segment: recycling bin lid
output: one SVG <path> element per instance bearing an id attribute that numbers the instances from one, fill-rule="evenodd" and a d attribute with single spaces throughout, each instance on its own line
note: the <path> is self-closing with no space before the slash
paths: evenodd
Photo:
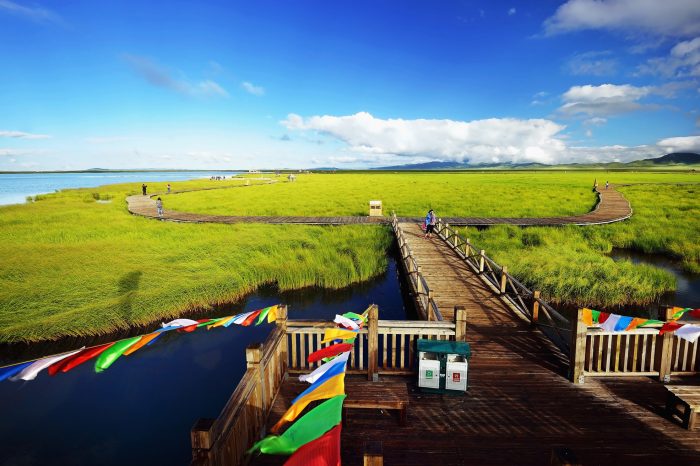
<path id="1" fill-rule="evenodd" d="M 417 341 L 417 351 L 454 354 L 458 354 L 469 358 L 471 355 L 470 345 L 465 342 L 447 341 L 441 340 L 419 339 Z"/>

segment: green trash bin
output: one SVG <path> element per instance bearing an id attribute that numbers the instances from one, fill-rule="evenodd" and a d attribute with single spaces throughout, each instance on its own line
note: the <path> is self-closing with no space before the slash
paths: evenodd
<path id="1" fill-rule="evenodd" d="M 470 345 L 465 342 L 446 341 L 425 339 L 417 339 L 418 366 L 419 372 L 418 385 L 422 392 L 431 393 L 460 394 L 465 392 L 468 388 L 467 378 L 468 374 L 468 365 L 471 354 Z"/>

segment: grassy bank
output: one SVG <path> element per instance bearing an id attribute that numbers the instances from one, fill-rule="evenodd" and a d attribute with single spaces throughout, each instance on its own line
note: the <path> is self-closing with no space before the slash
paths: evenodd
<path id="1" fill-rule="evenodd" d="M 124 196 L 138 191 L 140 185 L 129 184 L 70 191 L 39 197 L 39 201 L 26 205 L 0 207 L 0 317 L 0 342 L 33 341 L 108 332 L 138 324 L 180 315 L 186 310 L 232 300 L 264 283 L 277 282 L 283 290 L 311 285 L 338 288 L 376 276 L 386 269 L 386 251 L 391 241 L 390 232 L 384 228 L 247 225 L 201 225 L 159 222 L 130 215 L 125 209 Z M 209 185 L 204 181 L 173 184 L 173 189 Z M 164 189 L 165 183 L 153 183 L 149 188 Z"/>
<path id="2" fill-rule="evenodd" d="M 548 172 L 504 172 L 480 173 L 401 173 L 317 174 L 299 175 L 296 182 L 252 187 L 244 190 L 216 190 L 176 195 L 168 199 L 167 207 L 176 210 L 209 214 L 240 215 L 368 215 L 368 200 L 377 199 L 383 200 L 385 215 L 395 211 L 398 215 L 409 216 L 423 215 L 430 207 L 441 216 L 506 217 L 551 216 L 581 214 L 590 211 L 597 198 L 591 190 L 594 178 L 604 185 L 606 175 L 614 183 L 637 182 L 684 182 L 700 181 L 697 175 L 682 173 L 673 174 L 662 173 Z"/>
<path id="3" fill-rule="evenodd" d="M 633 205 L 634 215 L 627 221 L 608 225 L 584 227 L 536 227 L 522 228 L 499 226 L 480 231 L 470 227 L 463 233 L 486 250 L 497 262 L 507 265 L 512 273 L 530 285 L 541 290 L 551 301 L 606 307 L 624 304 L 642 304 L 654 301 L 663 291 L 675 290 L 675 278 L 666 271 L 647 265 L 635 265 L 628 261 L 614 261 L 606 255 L 614 248 L 627 248 L 649 253 L 661 253 L 678 259 L 686 270 L 700 274 L 700 186 L 654 185 L 640 185 L 620 188 Z"/>

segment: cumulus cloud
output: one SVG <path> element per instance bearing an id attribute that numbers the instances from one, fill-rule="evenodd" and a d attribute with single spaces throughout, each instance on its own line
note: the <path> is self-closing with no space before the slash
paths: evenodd
<path id="1" fill-rule="evenodd" d="M 623 162 L 660 156 L 668 152 L 683 150 L 700 150 L 700 136 L 681 137 L 664 139 L 655 144 L 635 146 L 612 145 L 600 147 L 568 146 L 563 131 L 566 127 L 545 119 L 522 120 L 509 118 L 467 121 L 417 119 L 413 120 L 376 118 L 365 112 L 344 116 L 318 116 L 304 117 L 292 113 L 280 123 L 294 131 L 311 131 L 328 136 L 347 144 L 346 153 L 333 156 L 327 160 L 333 163 L 375 165 L 379 164 L 436 161 L 469 162 L 473 164 L 494 163 L 516 163 L 535 162 L 549 164 L 579 162 L 589 163 L 619 161 Z M 600 117 L 593 117 L 586 121 L 589 127 L 604 124 L 606 120 Z"/>
<path id="2" fill-rule="evenodd" d="M 608 76 L 616 73 L 618 64 L 616 59 L 612 57 L 611 51 L 590 51 L 585 53 L 576 54 L 567 61 L 564 66 L 565 71 L 573 75 L 602 76 Z"/>
<path id="3" fill-rule="evenodd" d="M 30 140 L 41 139 L 47 139 L 52 137 L 48 135 L 28 133 L 19 131 L 0 130 L 0 138 L 7 138 L 26 139 Z"/>
<path id="4" fill-rule="evenodd" d="M 59 15 L 54 12 L 39 6 L 24 6 L 8 0 L 0 0 L 0 10 L 7 13 L 33 21 L 43 23 L 48 23 L 63 24 L 63 20 Z"/>
<path id="5" fill-rule="evenodd" d="M 387 154 L 409 157 L 427 157 L 435 159 L 481 163 L 508 162 L 531 162 L 554 163 L 566 146 L 557 136 L 565 127 L 549 120 L 541 119 L 520 120 L 511 118 L 478 120 L 468 122 L 448 120 L 429 120 L 379 119 L 366 112 L 348 116 L 314 116 L 306 118 L 292 113 L 281 123 L 291 130 L 311 130 L 330 136 L 346 143 L 352 152 L 378 155 Z"/>
<path id="6" fill-rule="evenodd" d="M 687 77 L 700 77 L 700 36 L 693 39 L 677 43 L 671 50 L 667 57 L 657 57 L 649 59 L 645 64 L 639 66 L 637 70 L 638 74 L 645 74 L 658 75 L 666 77 L 686 78 Z"/>
<path id="7" fill-rule="evenodd" d="M 196 97 L 229 97 L 228 92 L 221 86 L 217 83 L 211 80 L 204 80 L 197 82 L 192 82 L 186 79 L 173 76 L 172 72 L 156 63 L 148 58 L 129 54 L 124 54 L 123 58 L 133 71 L 154 86 L 164 88 L 184 95 Z"/>
<path id="8" fill-rule="evenodd" d="M 513 7 L 508 10 L 508 15 L 511 16 L 515 15 L 517 12 L 516 8 Z"/>
<path id="9" fill-rule="evenodd" d="M 558 110 L 561 114 L 571 116 L 579 114 L 594 116 L 603 116 L 631 112 L 646 107 L 638 101 L 656 90 L 651 86 L 639 87 L 626 84 L 622 85 L 604 84 L 599 86 L 586 85 L 582 86 L 574 86 L 562 95 L 563 104 Z"/>
<path id="10" fill-rule="evenodd" d="M 265 89 L 261 86 L 257 86 L 249 82 L 246 81 L 241 83 L 241 87 L 247 92 L 253 95 L 260 96 L 261 96 L 265 94 Z"/>
<path id="11" fill-rule="evenodd" d="M 555 14 L 544 22 L 545 33 L 551 35 L 582 30 L 598 30 L 602 29 L 615 31 L 630 32 L 636 34 L 643 33 L 660 36 L 685 37 L 696 35 L 700 33 L 700 2 L 693 0 L 569 0 L 556 10 Z"/>
<path id="12" fill-rule="evenodd" d="M 0 148 L 0 156 L 7 157 L 16 157 L 32 155 L 38 155 L 44 152 L 43 151 L 37 150 L 25 150 L 13 148 Z"/>

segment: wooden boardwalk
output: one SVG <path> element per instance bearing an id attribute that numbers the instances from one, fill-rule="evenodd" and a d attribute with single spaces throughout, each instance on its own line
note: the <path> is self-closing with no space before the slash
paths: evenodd
<path id="1" fill-rule="evenodd" d="M 166 209 L 163 216 L 158 218 L 154 197 L 164 194 L 144 195 L 134 195 L 126 198 L 127 208 L 131 214 L 175 222 L 232 224 L 241 223 L 290 224 L 325 225 L 370 224 L 388 224 L 391 220 L 387 217 L 351 216 L 240 216 L 210 215 L 182 212 Z M 612 187 L 599 190 L 599 201 L 595 209 L 588 213 L 576 216 L 530 218 L 488 218 L 466 217 L 447 217 L 442 219 L 453 226 L 460 225 L 482 226 L 504 224 L 525 226 L 532 225 L 562 225 L 566 224 L 585 225 L 605 224 L 624 220 L 632 216 L 632 208 L 623 195 Z M 401 217 L 399 221 L 418 223 L 422 222 L 422 217 Z M 246 186 L 236 186 L 236 188 L 243 188 Z M 234 188 L 230 186 L 222 189 Z"/>
<path id="2" fill-rule="evenodd" d="M 665 387 L 653 378 L 641 377 L 587 379 L 585 384 L 573 384 L 567 380 L 568 358 L 542 333 L 501 301 L 470 267 L 441 239 L 426 240 L 416 223 L 400 225 L 446 321 L 451 319 L 453 306 L 463 306 L 467 309 L 466 336 L 473 353 L 469 368 L 469 392 L 463 396 L 421 394 L 415 384 L 416 376 L 383 375 L 375 382 L 349 375 L 346 391 L 359 389 L 382 380 L 402 380 L 408 385 L 410 402 L 406 426 L 399 426 L 395 414 L 375 410 L 351 411 L 345 419 L 342 436 L 343 465 L 362 465 L 362 446 L 364 441 L 382 441 L 385 465 L 421 466 L 436 465 L 549 465 L 553 449 L 564 447 L 574 452 L 580 464 L 653 465 L 668 463 L 676 465 L 700 465 L 700 444 L 698 430 L 690 431 L 664 417 Z M 275 423 L 305 386 L 290 377 L 281 386 L 268 419 L 268 427 Z M 255 458 L 252 463 L 264 465 L 283 464 L 284 458 L 263 456 Z M 676 383 L 700 385 L 700 379 L 674 377 Z"/>

